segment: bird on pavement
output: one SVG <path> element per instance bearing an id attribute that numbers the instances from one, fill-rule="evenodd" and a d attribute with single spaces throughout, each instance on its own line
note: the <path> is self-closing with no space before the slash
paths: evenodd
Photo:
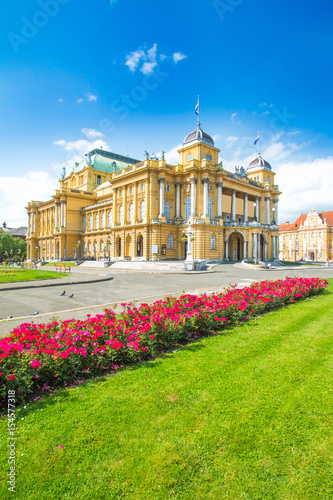
<path id="1" fill-rule="evenodd" d="M 32 315 L 38 315 L 39 313 L 39 311 L 35 311 L 37 312 L 32 313 Z"/>
<path id="2" fill-rule="evenodd" d="M 61 295 L 62 296 L 64 296 L 66 292 L 64 290 Z"/>
<path id="3" fill-rule="evenodd" d="M 74 296 L 74 292 L 73 294 L 69 296 L 69 298 L 73 298 Z"/>
<path id="4" fill-rule="evenodd" d="M 12 319 L 14 317 L 11 315 L 6 318 L 8 319 Z"/>

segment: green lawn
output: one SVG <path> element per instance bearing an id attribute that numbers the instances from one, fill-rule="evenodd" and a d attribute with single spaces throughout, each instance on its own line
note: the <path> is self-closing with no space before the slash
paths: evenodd
<path id="1" fill-rule="evenodd" d="M 52 271 L 48 271 L 31 269 L 24 269 L 13 267 L 0 267 L 0 283 L 14 282 L 18 282 L 36 280 L 42 280 L 60 278 L 69 274 Z"/>
<path id="2" fill-rule="evenodd" d="M 55 267 L 57 263 L 58 264 L 62 264 L 68 267 L 76 267 L 76 262 L 69 262 L 65 261 L 67 262 L 49 262 L 43 265 L 45 266 L 42 267 L 49 267 L 47 266 Z"/>
<path id="3" fill-rule="evenodd" d="M 17 410 L 17 486 L 15 494 L 7 491 L 5 483 L 0 486 L 0 498 L 34 499 L 117 500 L 123 498 L 131 500 L 199 499 L 232 500 L 328 500 L 332 498 L 333 470 L 332 464 L 333 448 L 333 293 L 328 293 L 273 312 L 210 338 L 206 338 L 175 352 L 107 377 L 93 380 L 73 389 L 63 390 Z M 0 424 L 4 438 L 0 455 L 1 469 L 5 478 L 8 471 L 6 440 L 6 420 L 2 419 Z M 333 279 L 328 290 L 333 290 Z"/>

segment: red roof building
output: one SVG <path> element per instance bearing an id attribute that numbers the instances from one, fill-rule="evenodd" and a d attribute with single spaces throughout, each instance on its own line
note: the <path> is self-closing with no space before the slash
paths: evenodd
<path id="1" fill-rule="evenodd" d="M 333 211 L 323 212 L 317 213 L 313 208 L 309 213 L 300 215 L 294 223 L 287 222 L 279 225 L 280 234 L 279 237 L 279 259 L 283 261 L 291 261 L 306 260 L 322 262 L 333 260 Z"/>

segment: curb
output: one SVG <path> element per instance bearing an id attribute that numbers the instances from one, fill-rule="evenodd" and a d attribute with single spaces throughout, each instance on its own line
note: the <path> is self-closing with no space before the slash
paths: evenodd
<path id="1" fill-rule="evenodd" d="M 64 286 L 71 285 L 86 284 L 107 281 L 115 279 L 112 277 L 108 277 L 106 278 L 96 279 L 81 281 L 63 281 L 58 283 L 54 283 L 40 284 L 39 280 L 38 284 L 32 285 L 7 287 L 6 288 L 2 287 L 0 287 L 0 291 L 17 290 L 25 289 L 29 289 L 45 287 Z"/>

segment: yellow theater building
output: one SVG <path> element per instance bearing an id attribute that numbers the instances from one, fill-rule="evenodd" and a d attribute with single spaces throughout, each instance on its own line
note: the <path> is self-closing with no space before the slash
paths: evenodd
<path id="1" fill-rule="evenodd" d="M 86 154 L 84 160 L 64 170 L 57 190 L 49 201 L 29 201 L 27 208 L 28 216 L 27 255 L 29 260 L 40 259 L 49 261 L 71 259 L 184 260 L 187 252 L 187 238 L 189 223 L 192 231 L 191 242 L 193 258 L 209 261 L 273 260 L 278 258 L 278 198 L 280 194 L 271 166 L 259 154 L 246 169 L 237 167 L 234 172 L 226 171 L 218 160 L 219 149 L 215 147 L 212 137 L 205 133 L 198 122 L 197 128 L 184 139 L 183 145 L 179 150 L 179 163 L 175 165 L 167 164 L 163 152 L 160 158 L 152 157 L 147 153 L 145 159 L 141 161 L 100 149 L 95 149 Z"/>
<path id="2" fill-rule="evenodd" d="M 300 215 L 294 223 L 287 222 L 279 226 L 280 230 L 279 241 L 279 252 L 280 260 L 285 261 L 309 260 L 319 262 L 325 262 L 333 260 L 333 211 L 317 213 L 313 208 L 309 213 Z"/>

